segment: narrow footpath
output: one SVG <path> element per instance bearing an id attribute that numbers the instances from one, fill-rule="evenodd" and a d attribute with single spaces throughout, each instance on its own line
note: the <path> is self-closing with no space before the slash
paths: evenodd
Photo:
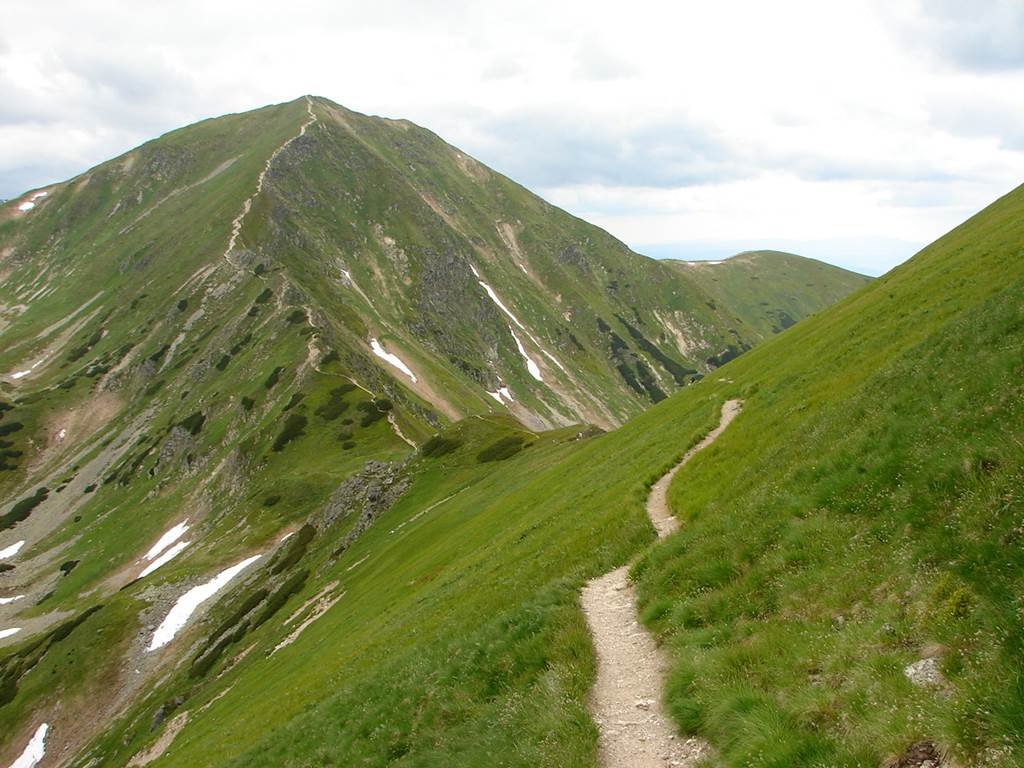
<path id="1" fill-rule="evenodd" d="M 624 566 L 589 582 L 582 591 L 582 605 L 595 647 L 597 658 L 597 676 L 590 702 L 591 713 L 599 730 L 599 763 L 604 768 L 653 768 L 693 766 L 706 754 L 708 746 L 702 739 L 681 737 L 663 707 L 663 683 L 669 667 L 668 657 L 638 620 L 634 589 L 628 578 L 629 566 Z M 714 442 L 741 410 L 741 401 L 732 399 L 724 404 L 719 425 L 688 451 L 681 461 L 652 487 L 645 507 L 660 539 L 678 530 L 678 521 L 670 512 L 667 500 L 667 489 L 676 473 L 698 452 Z"/>

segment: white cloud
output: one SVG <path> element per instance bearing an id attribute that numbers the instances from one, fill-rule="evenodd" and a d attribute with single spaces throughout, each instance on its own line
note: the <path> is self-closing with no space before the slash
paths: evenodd
<path id="1" fill-rule="evenodd" d="M 606 2 L 508 3 L 295 0 L 286 6 L 229 1 L 214 4 L 187 0 L 172 6 L 140 6 L 125 14 L 121 2 L 53 0 L 44 4 L 18 3 L 5 10 L 5 32 L 0 33 L 0 197 L 72 174 L 171 128 L 199 119 L 316 92 L 360 111 L 412 119 L 582 216 L 590 216 L 632 245 L 755 242 L 885 241 L 921 246 L 1019 182 L 1024 174 L 1024 112 L 1009 98 L 1024 86 L 1018 4 L 1000 0 L 974 5 L 967 21 L 952 1 L 895 0 L 839 5 L 800 0 L 715 3 Z"/>

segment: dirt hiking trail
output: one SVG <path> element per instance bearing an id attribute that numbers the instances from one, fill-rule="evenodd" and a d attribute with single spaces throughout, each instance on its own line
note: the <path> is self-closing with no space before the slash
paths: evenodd
<path id="1" fill-rule="evenodd" d="M 702 739 L 681 737 L 663 707 L 663 682 L 669 667 L 667 656 L 638 620 L 634 589 L 628 578 L 629 566 L 623 566 L 587 583 L 582 592 L 582 604 L 597 656 L 597 675 L 590 702 L 591 713 L 599 731 L 599 764 L 604 768 L 656 768 L 693 766 L 707 754 L 708 746 Z M 686 453 L 682 460 L 652 487 L 647 502 L 647 511 L 660 539 L 678 530 L 679 524 L 669 511 L 667 489 L 677 471 L 698 452 L 714 442 L 741 410 L 740 400 L 729 400 L 723 406 L 719 425 Z"/>
<path id="2" fill-rule="evenodd" d="M 668 489 L 677 472 L 696 454 L 714 442 L 724 431 L 740 411 L 742 406 L 740 400 L 730 400 L 723 404 L 719 425 L 711 431 L 696 445 L 690 449 L 678 463 L 652 486 L 647 501 L 646 509 L 659 538 L 664 538 L 679 529 L 679 522 L 672 514 L 669 507 L 667 496 Z"/>

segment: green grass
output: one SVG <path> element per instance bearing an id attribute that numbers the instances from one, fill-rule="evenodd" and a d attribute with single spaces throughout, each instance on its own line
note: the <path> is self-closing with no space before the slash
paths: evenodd
<path id="1" fill-rule="evenodd" d="M 875 765 L 919 740 L 932 740 L 968 765 L 988 750 L 1009 750 L 993 764 L 1014 765 L 1022 753 L 1020 663 L 1024 631 L 1015 596 L 1024 588 L 1024 554 L 1013 544 L 1020 536 L 1024 346 L 1018 190 L 852 300 L 752 352 L 724 370 L 747 400 L 743 413 L 715 445 L 696 458 L 675 480 L 669 497 L 684 521 L 683 532 L 649 554 L 636 568 L 644 618 L 674 650 L 668 703 L 681 726 L 710 737 L 726 766 Z M 931 646 L 945 648 L 941 662 L 952 687 L 948 696 L 913 688 L 901 672 Z M 686 413 L 687 397 L 671 403 L 676 413 Z"/>
<path id="2" fill-rule="evenodd" d="M 919 740 L 932 740 L 966 760 L 990 748 L 1007 748 L 1002 764 L 1013 765 L 1018 753 L 1020 619 L 1014 597 L 1021 590 L 1021 555 L 1007 546 L 1019 524 L 1021 362 L 1020 274 L 1009 270 L 1017 195 L 963 228 L 918 260 L 835 309 L 733 363 L 723 373 L 735 383 L 706 381 L 603 437 L 561 447 L 563 459 L 542 445 L 504 462 L 392 541 L 397 525 L 449 495 L 472 468 L 461 464 L 495 439 L 485 433 L 440 459 L 423 459 L 430 471 L 388 517 L 379 521 L 342 562 L 371 558 L 352 573 L 335 568 L 349 592 L 279 662 L 276 655 L 211 708 L 211 715 L 185 732 L 170 765 L 235 756 L 237 765 L 419 764 L 593 765 L 595 732 L 583 714 L 593 661 L 576 600 L 582 581 L 628 559 L 651 535 L 640 510 L 645 487 L 714 421 L 725 397 L 743 396 L 746 409 L 728 431 L 679 475 L 671 496 L 686 524 L 682 533 L 654 549 L 636 566 L 645 617 L 673 650 L 669 708 L 682 727 L 709 736 L 726 765 L 876 765 Z M 901 670 L 933 644 L 942 645 L 951 698 L 911 687 Z M 252 750 L 235 751 L 256 722 L 281 725 Z M 333 669 L 330 693 L 309 666 Z M 965 249 L 979 239 L 991 245 L 987 257 Z"/>

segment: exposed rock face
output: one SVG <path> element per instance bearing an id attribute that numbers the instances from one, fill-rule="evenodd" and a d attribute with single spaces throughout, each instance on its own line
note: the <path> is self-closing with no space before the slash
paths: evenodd
<path id="1" fill-rule="evenodd" d="M 166 702 L 159 707 L 155 713 L 150 729 L 151 733 L 161 726 L 168 715 L 174 711 L 184 703 L 185 699 L 181 696 L 177 696 Z"/>
<path id="2" fill-rule="evenodd" d="M 558 253 L 557 257 L 559 262 L 563 264 L 572 266 L 582 271 L 587 269 L 588 263 L 586 256 L 575 243 L 571 243 Z"/>
<path id="3" fill-rule="evenodd" d="M 247 456 L 237 446 L 232 449 L 221 463 L 217 473 L 221 488 L 227 493 L 234 496 L 245 492 L 250 472 L 250 462 Z"/>
<path id="4" fill-rule="evenodd" d="M 416 298 L 416 312 L 409 317 L 408 327 L 425 346 L 441 354 L 480 383 L 484 380 L 478 366 L 463 362 L 482 360 L 482 350 L 474 345 L 467 344 L 464 334 L 457 330 L 465 326 L 468 315 L 485 349 L 495 349 L 500 338 L 496 331 L 504 322 L 494 306 L 479 289 L 466 259 L 454 250 L 446 249 L 440 252 L 427 247 L 419 264 L 420 272 Z"/>
<path id="5" fill-rule="evenodd" d="M 346 550 L 374 521 L 377 517 L 391 507 L 406 491 L 410 484 L 409 478 L 402 475 L 403 464 L 396 462 L 380 462 L 371 460 L 366 463 L 362 469 L 342 482 L 332 494 L 319 517 L 313 524 L 323 532 L 338 522 L 357 513 L 357 520 L 333 554 L 337 556 Z"/>
<path id="6" fill-rule="evenodd" d="M 159 455 L 159 465 L 166 465 L 182 455 L 184 453 L 193 449 L 195 444 L 194 438 L 188 431 L 179 425 L 175 425 L 170 431 L 167 438 L 162 444 Z"/>

